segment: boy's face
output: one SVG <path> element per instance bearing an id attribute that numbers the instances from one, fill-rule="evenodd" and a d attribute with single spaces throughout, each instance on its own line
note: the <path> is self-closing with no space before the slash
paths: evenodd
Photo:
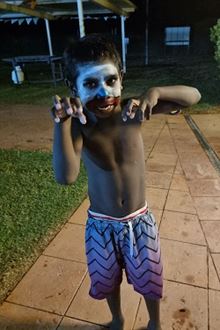
<path id="1" fill-rule="evenodd" d="M 121 90 L 122 89 L 121 82 L 121 77 L 116 66 L 110 62 L 99 63 L 88 63 L 84 65 L 79 65 L 78 70 L 78 75 L 76 81 L 76 86 L 79 97 L 83 106 L 89 111 L 93 112 L 97 117 L 104 118 L 111 116 L 120 102 Z"/>

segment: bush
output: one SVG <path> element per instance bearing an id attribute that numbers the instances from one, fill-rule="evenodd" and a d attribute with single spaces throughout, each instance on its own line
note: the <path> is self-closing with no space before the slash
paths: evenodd
<path id="1" fill-rule="evenodd" d="M 212 27 L 211 26 L 210 33 L 210 39 L 214 44 L 215 49 L 214 56 L 214 57 L 217 62 L 219 67 L 220 67 L 220 19 L 218 19 L 216 24 Z"/>

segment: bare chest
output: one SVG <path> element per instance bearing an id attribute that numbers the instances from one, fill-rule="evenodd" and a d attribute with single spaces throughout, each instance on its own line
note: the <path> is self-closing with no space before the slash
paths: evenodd
<path id="1" fill-rule="evenodd" d="M 103 169 L 109 170 L 113 170 L 117 167 L 125 165 L 131 165 L 136 163 L 142 157 L 143 151 L 143 145 L 140 127 L 139 125 L 125 125 L 115 126 L 117 127 L 110 126 L 105 128 L 101 130 L 97 128 L 90 130 L 84 130 L 83 135 L 83 141 L 84 151 L 90 159 Z"/>

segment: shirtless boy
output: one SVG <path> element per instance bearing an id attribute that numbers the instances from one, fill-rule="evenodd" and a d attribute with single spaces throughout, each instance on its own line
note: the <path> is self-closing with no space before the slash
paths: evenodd
<path id="1" fill-rule="evenodd" d="M 184 86 L 177 86 L 155 87 L 149 89 L 138 98 L 130 100 L 124 108 L 121 107 L 122 74 L 120 57 L 113 44 L 99 35 L 88 35 L 80 40 L 65 52 L 66 69 L 73 98 L 61 98 L 56 95 L 53 111 L 56 121 L 54 131 L 53 161 L 56 180 L 62 184 L 71 184 L 76 180 L 79 173 L 81 156 L 84 162 L 88 176 L 88 191 L 90 202 L 86 231 L 86 253 L 91 282 L 90 295 L 96 299 L 106 299 L 112 315 L 111 329 L 118 330 L 123 329 L 124 318 L 121 311 L 120 292 L 120 286 L 122 279 L 122 268 L 126 271 L 127 281 L 133 285 L 134 289 L 144 297 L 149 314 L 150 320 L 145 329 L 152 330 L 161 330 L 160 320 L 159 305 L 162 294 L 162 263 L 160 255 L 160 246 L 157 229 L 153 215 L 148 209 L 145 199 L 145 162 L 143 145 L 141 133 L 141 124 L 145 118 L 149 119 L 151 114 L 167 112 L 173 109 L 190 106 L 198 102 L 200 98 L 198 90 L 192 87 Z"/>

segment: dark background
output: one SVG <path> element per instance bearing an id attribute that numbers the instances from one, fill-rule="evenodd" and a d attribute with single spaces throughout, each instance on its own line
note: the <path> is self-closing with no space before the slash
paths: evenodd
<path id="1" fill-rule="evenodd" d="M 214 25 L 220 17 L 220 0 L 186 0 L 182 1 L 172 0 L 149 0 L 148 26 L 149 28 L 149 60 L 153 63 L 159 59 L 163 61 L 166 56 L 164 41 L 164 28 L 167 26 L 191 26 L 191 35 L 190 48 L 186 53 L 184 49 L 173 50 L 176 57 L 181 53 L 185 59 L 188 55 L 199 58 L 213 55 L 213 45 L 210 41 L 210 27 Z M 0 58 L 11 56 L 29 55 L 38 54 L 48 54 L 48 49 L 45 25 L 44 21 L 39 19 L 36 26 L 33 22 L 28 26 L 25 22 L 18 26 L 18 23 L 0 22 L 0 35 L 1 39 Z M 147 20 L 145 0 L 136 0 L 137 10 L 126 20 L 126 35 L 129 39 L 128 52 L 128 61 L 132 62 L 138 55 L 140 62 L 144 62 L 145 44 L 145 29 Z M 54 54 L 61 55 L 64 49 L 70 40 L 79 36 L 78 19 L 59 19 L 50 23 L 51 36 Z M 86 33 L 99 32 L 105 33 L 111 35 L 119 46 L 121 33 L 120 26 L 120 18 L 118 15 L 116 19 L 112 18 L 107 19 L 101 18 L 98 20 L 85 19 L 85 27 Z"/>

